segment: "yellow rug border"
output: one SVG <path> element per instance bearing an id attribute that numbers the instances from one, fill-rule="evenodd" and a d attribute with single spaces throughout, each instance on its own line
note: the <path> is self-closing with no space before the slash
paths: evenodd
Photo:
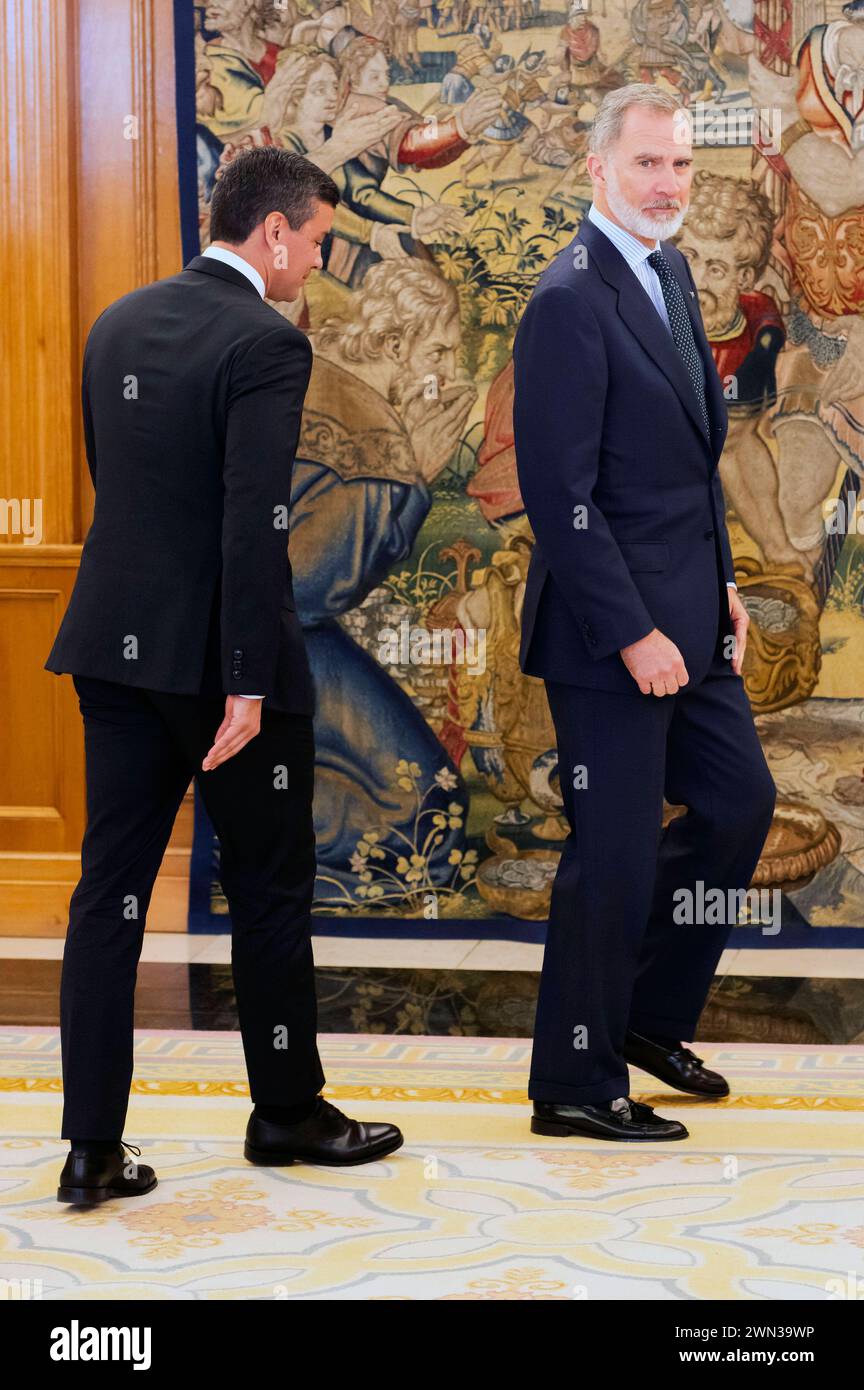
<path id="1" fill-rule="evenodd" d="M 503 1104 L 530 1104 L 526 1090 L 478 1088 L 339 1085 L 324 1087 L 323 1094 L 333 1100 Z M 813 1110 L 855 1112 L 864 1112 L 864 1096 L 814 1096 L 749 1094 L 745 1093 L 710 1102 L 710 1109 L 741 1108 L 764 1110 Z M 249 1088 L 246 1082 L 228 1080 L 194 1081 L 132 1080 L 131 1095 L 184 1097 L 191 1096 L 249 1098 Z M 0 1092 L 62 1093 L 62 1078 L 0 1077 Z M 655 1100 L 662 1094 L 662 1104 L 679 1103 L 700 1106 L 699 1098 L 677 1093 L 642 1092 L 633 1099 Z"/>

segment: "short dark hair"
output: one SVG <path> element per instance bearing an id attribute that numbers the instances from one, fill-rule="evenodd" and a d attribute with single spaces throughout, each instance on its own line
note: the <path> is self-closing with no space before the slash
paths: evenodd
<path id="1" fill-rule="evenodd" d="M 210 206 L 210 240 L 242 244 L 268 214 L 275 211 L 282 212 L 292 230 L 298 230 L 314 215 L 316 200 L 336 207 L 340 193 L 332 178 L 300 154 L 273 146 L 261 146 L 240 152 L 227 166 L 215 185 Z"/>

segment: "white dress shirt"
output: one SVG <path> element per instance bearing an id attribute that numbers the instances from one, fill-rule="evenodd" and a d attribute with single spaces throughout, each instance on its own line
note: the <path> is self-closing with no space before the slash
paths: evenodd
<path id="1" fill-rule="evenodd" d="M 232 267 L 247 277 L 263 299 L 265 293 L 265 283 L 259 272 L 247 261 L 228 249 L 212 246 L 206 248 L 203 255 L 220 261 Z M 263 699 L 263 696 L 243 694 L 239 698 L 254 699 Z"/>
<path id="2" fill-rule="evenodd" d="M 656 241 L 654 247 L 648 247 L 630 232 L 607 217 L 592 203 L 587 214 L 590 221 L 609 238 L 623 257 L 651 300 L 670 333 L 671 327 L 659 277 L 653 268 L 648 264 L 647 259 L 654 251 L 660 249 L 660 241 Z M 728 587 L 738 588 L 734 582 L 726 581 Z"/>
<path id="3" fill-rule="evenodd" d="M 204 250 L 203 255 L 220 261 L 232 267 L 247 277 L 254 286 L 263 299 L 265 295 L 265 283 L 259 272 L 246 259 L 227 249 L 210 245 Z"/>

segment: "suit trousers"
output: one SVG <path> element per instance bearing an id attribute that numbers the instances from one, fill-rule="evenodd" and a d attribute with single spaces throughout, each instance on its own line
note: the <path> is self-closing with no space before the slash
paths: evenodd
<path id="1" fill-rule="evenodd" d="M 529 1096 L 542 1101 L 578 1104 L 600 1102 L 629 1094 L 628 1070 L 622 1054 L 627 1030 L 692 1041 L 720 957 L 734 921 L 716 925 L 678 923 L 681 888 L 698 897 L 700 879 L 705 890 L 748 888 L 771 824 L 777 792 L 758 738 L 743 683 L 720 653 L 720 636 L 708 675 L 698 683 L 662 697 L 641 694 L 634 680 L 632 693 L 616 693 L 547 681 L 546 688 L 557 737 L 561 789 L 570 830 L 554 881 L 535 1026 Z M 662 827 L 663 798 L 687 811 Z"/>
<path id="2" fill-rule="evenodd" d="M 220 840 L 220 875 L 232 921 L 232 966 L 242 1040 L 253 1103 L 286 1106 L 313 1098 L 325 1082 L 317 1047 L 317 1013 L 310 921 L 316 866 L 312 808 L 315 754 L 312 716 L 262 710 L 261 732 L 231 758 L 207 773 L 200 767 L 224 716 L 225 698 L 155 692 L 94 678 L 73 676 L 84 724 L 88 821 L 82 847 L 82 876 L 72 896 L 61 978 L 61 1035 L 64 1093 L 62 1138 L 114 1139 L 122 1136 L 133 1069 L 133 1029 L 136 974 L 152 889 L 182 800 L 193 776 Z"/>

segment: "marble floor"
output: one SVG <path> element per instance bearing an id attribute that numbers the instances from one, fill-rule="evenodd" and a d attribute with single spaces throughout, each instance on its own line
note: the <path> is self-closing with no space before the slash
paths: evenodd
<path id="1" fill-rule="evenodd" d="M 312 939 L 317 966 L 368 966 L 373 967 L 540 971 L 544 947 L 533 943 L 463 939 L 433 940 L 377 937 L 373 938 L 318 936 Z M 862 949 L 771 950 L 770 959 L 764 950 L 735 949 L 723 952 L 718 975 L 807 976 L 811 978 L 864 979 L 864 932 L 862 928 Z M 184 932 L 158 932 L 145 935 L 142 962 L 225 964 L 230 963 L 230 934 L 194 935 Z M 63 952 L 62 938 L 0 937 L 0 959 L 61 960 Z"/>
<path id="2" fill-rule="evenodd" d="M 532 1032 L 543 947 L 517 942 L 337 938 L 324 936 L 313 939 L 321 1032 L 529 1038 Z M 833 949 L 794 951 L 738 949 L 724 952 L 697 1033 L 698 1041 L 852 1045 L 864 1039 L 864 950 Z M 139 1028 L 233 1030 L 239 1025 L 230 966 L 230 936 L 154 933 L 145 937 L 136 995 L 136 1024 Z M 0 1025 L 57 1025 L 62 944 L 59 939 L 0 938 Z"/>

